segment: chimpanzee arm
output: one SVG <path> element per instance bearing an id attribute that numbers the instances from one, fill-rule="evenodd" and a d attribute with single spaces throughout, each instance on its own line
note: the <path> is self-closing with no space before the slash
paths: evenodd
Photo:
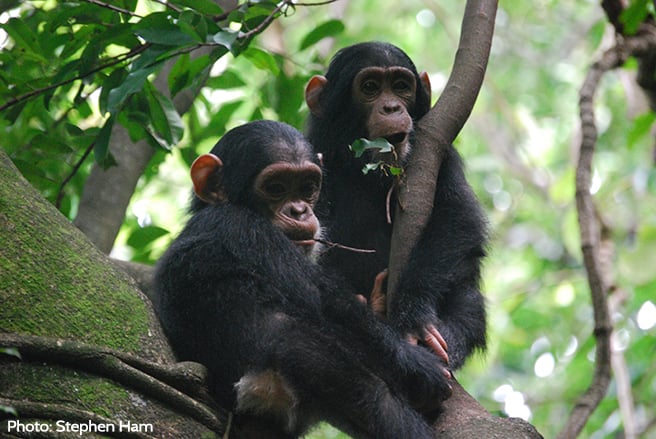
<path id="1" fill-rule="evenodd" d="M 485 348 L 486 319 L 484 299 L 479 289 L 481 260 L 484 256 L 487 236 L 487 225 L 478 202 L 464 175 L 462 161 L 452 145 L 448 150 L 439 172 L 433 213 L 418 243 L 412 252 L 407 268 L 400 278 L 398 290 L 392 298 L 389 314 L 391 323 L 403 333 L 413 335 L 423 340 L 428 328 L 433 325 L 445 339 L 448 347 L 449 365 L 453 370 L 461 367 L 465 359 L 475 348 Z"/>
<path id="2" fill-rule="evenodd" d="M 363 363 L 374 370 L 377 375 L 384 379 L 389 387 L 404 395 L 414 407 L 426 413 L 438 408 L 442 401 L 451 395 L 450 374 L 441 360 L 426 350 L 408 343 L 392 328 L 380 318 L 348 288 L 335 279 L 326 281 L 325 277 L 323 283 L 319 283 L 321 290 L 321 307 L 324 318 L 338 331 L 344 333 L 340 338 Z"/>

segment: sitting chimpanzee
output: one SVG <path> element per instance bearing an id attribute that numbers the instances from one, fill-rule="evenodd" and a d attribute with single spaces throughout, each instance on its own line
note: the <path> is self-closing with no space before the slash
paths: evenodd
<path id="1" fill-rule="evenodd" d="M 323 156 L 325 175 L 317 213 L 331 241 L 347 246 L 375 250 L 375 254 L 350 252 L 336 246 L 323 253 L 319 262 L 322 266 L 337 269 L 359 292 L 372 283 L 373 277 L 388 265 L 392 227 L 386 215 L 390 202 L 388 196 L 394 184 L 394 177 L 382 171 L 363 173 L 364 164 L 398 157 L 401 166 L 406 163 L 414 141 L 414 124 L 430 110 L 430 83 L 426 73 L 419 74 L 410 58 L 400 49 L 390 44 L 370 42 L 344 48 L 335 55 L 325 76 L 313 76 L 306 88 L 306 101 L 311 112 L 307 130 L 308 139 Z M 400 277 L 398 289 L 393 296 L 388 311 L 389 323 L 412 341 L 426 343 L 453 369 L 460 367 L 473 350 L 485 348 L 486 318 L 484 300 L 479 290 L 480 265 L 485 253 L 487 226 L 484 214 L 464 175 L 461 158 L 452 145 L 445 152 L 439 173 L 432 216 L 411 254 L 408 265 Z M 356 159 L 349 146 L 358 138 L 384 138 L 394 146 L 395 154 L 366 154 Z"/>
<path id="2" fill-rule="evenodd" d="M 313 210 L 320 192 L 321 170 L 309 144 L 299 132 L 283 123 L 258 121 L 230 130 L 209 153 L 198 157 L 191 170 L 195 193 L 190 221 L 161 259 L 156 271 L 156 311 L 179 359 L 204 363 L 210 372 L 210 391 L 220 404 L 234 411 L 237 428 L 255 419 L 267 421 L 277 429 L 276 437 L 296 437 L 321 420 L 326 420 L 357 438 L 431 438 L 434 434 L 421 413 L 433 412 L 450 392 L 445 370 L 431 352 L 406 342 L 357 299 L 355 292 L 324 273 L 309 257 L 320 227 Z"/>

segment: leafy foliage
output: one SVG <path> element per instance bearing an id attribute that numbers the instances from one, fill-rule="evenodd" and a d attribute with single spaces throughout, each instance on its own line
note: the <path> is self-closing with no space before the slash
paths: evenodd
<path id="1" fill-rule="evenodd" d="M 356 158 L 361 158 L 365 151 L 372 150 L 380 153 L 393 154 L 395 161 L 397 160 L 395 149 L 393 145 L 389 143 L 386 139 L 382 138 L 371 140 L 364 138 L 356 139 L 350 147 Z M 371 163 L 366 163 L 362 170 L 365 175 L 372 171 L 380 170 L 391 175 L 398 176 L 403 173 L 403 167 L 394 166 L 384 161 L 379 161 Z"/>
<path id="2" fill-rule="evenodd" d="M 265 1 L 238 4 L 233 10 L 224 11 L 213 1 L 170 1 L 165 8 L 158 2 L 147 2 L 145 12 L 136 0 L 126 0 L 106 4 L 98 2 L 43 2 L 6 5 L 3 14 L 9 18 L 1 26 L 9 39 L 0 55 L 0 126 L 9 134 L 5 147 L 30 180 L 52 198 L 56 192 L 49 182 L 63 180 L 73 163 L 81 162 L 92 149 L 96 161 L 105 167 L 116 164 L 108 149 L 113 124 L 120 123 L 127 128 L 133 141 L 145 139 L 154 147 L 170 149 L 179 144 L 184 134 L 184 124 L 171 100 L 183 90 L 200 86 L 214 64 L 226 55 L 238 56 L 242 53 L 256 65 L 267 65 L 273 72 L 278 67 L 267 52 L 249 48 L 251 40 L 267 26 L 288 5 Z M 168 79 L 169 93 L 161 93 L 153 84 L 153 78 L 168 60 L 176 61 Z M 211 48 L 209 54 L 197 57 L 191 55 L 200 47 Z M 35 156 L 47 160 L 47 167 L 35 162 Z M 70 189 L 80 191 L 78 186 Z"/>

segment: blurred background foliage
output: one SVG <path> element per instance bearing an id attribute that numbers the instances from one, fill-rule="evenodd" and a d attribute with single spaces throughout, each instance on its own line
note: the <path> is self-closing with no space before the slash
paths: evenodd
<path id="1" fill-rule="evenodd" d="M 574 193 L 575 164 L 579 139 L 578 92 L 588 68 L 613 41 L 613 33 L 598 2 L 588 0 L 575 2 L 506 0 L 500 3 L 488 74 L 473 114 L 455 143 L 467 162 L 468 177 L 488 213 L 494 234 L 483 277 L 490 318 L 488 353 L 473 358 L 457 378 L 492 413 L 527 418 L 546 437 L 556 436 L 577 398 L 589 386 L 594 360 L 593 319 L 585 271 L 582 265 Z M 285 121 L 302 129 L 307 112 L 303 102 L 303 88 L 311 75 L 322 72 L 337 48 L 365 40 L 385 40 L 400 46 L 432 80 L 435 100 L 449 75 L 458 40 L 464 4 L 461 0 L 341 1 L 321 6 L 289 8 L 264 33 L 240 46 L 224 28 L 209 29 L 190 13 L 186 18 L 192 31 L 169 33 L 172 48 L 189 47 L 208 35 L 221 35 L 216 51 L 203 65 L 189 67 L 190 60 L 177 53 L 180 71 L 189 74 L 181 86 L 192 86 L 195 72 L 210 68 L 210 76 L 190 110 L 181 117 L 170 113 L 170 103 L 145 82 L 132 84 L 137 95 L 112 102 L 107 89 L 112 84 L 125 84 L 129 69 L 106 71 L 69 84 L 0 112 L 1 145 L 28 179 L 68 217 L 75 219 L 83 186 L 94 160 L 91 154 L 75 173 L 72 168 L 95 140 L 95 159 L 108 165 L 112 160 L 98 143 L 106 135 L 107 109 L 118 122 L 130 125 L 134 138 L 149 137 L 157 151 L 138 184 L 112 254 L 117 258 L 154 263 L 184 223 L 191 186 L 187 175 L 190 162 L 198 155 L 208 151 L 226 130 L 252 119 L 267 118 Z M 631 393 L 618 394 L 616 381 L 584 430 L 583 437 L 602 438 L 621 437 L 626 419 L 620 412 L 619 398 L 633 398 L 631 416 L 646 437 L 656 437 L 656 179 L 652 125 L 654 118 L 635 82 L 635 61 L 607 75 L 597 96 L 596 116 L 600 131 L 592 186 L 599 213 L 609 227 L 616 250 L 612 268 L 618 288 L 613 299 L 614 344 L 617 360 L 627 363 Z M 127 18 L 90 2 L 20 1 L 2 0 L 0 20 L 0 106 L 10 102 L 10 97 L 64 78 L 102 54 L 115 56 L 136 36 L 123 27 Z M 116 1 L 111 3 L 144 15 L 165 9 L 158 1 Z M 141 38 L 156 43 L 170 23 L 162 15 L 153 17 Z M 262 7 L 259 14 L 251 11 L 231 20 L 258 24 L 276 6 L 265 2 L 251 2 Z M 313 439 L 344 436 L 327 426 L 312 434 Z M 174 2 L 215 14 L 209 1 L 193 2 Z M 73 38 L 78 42 L 63 53 L 61 47 Z M 59 197 L 61 185 L 72 174 Z"/>

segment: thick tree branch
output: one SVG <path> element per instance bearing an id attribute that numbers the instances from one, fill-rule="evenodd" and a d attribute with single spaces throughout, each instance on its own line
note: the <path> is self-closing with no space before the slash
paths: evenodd
<path id="1" fill-rule="evenodd" d="M 407 263 L 410 253 L 427 222 L 433 209 L 434 193 L 444 148 L 452 143 L 460 131 L 471 112 L 483 80 L 489 56 L 498 1 L 494 0 L 468 0 L 466 6 L 462 24 L 461 35 L 453 69 L 444 91 L 435 105 L 418 123 L 416 129 L 416 140 L 411 157 L 411 162 L 406 166 L 405 177 L 398 189 L 399 204 L 396 209 L 391 246 L 391 255 L 389 264 L 388 301 L 396 289 L 398 278 L 402 269 Z"/>

